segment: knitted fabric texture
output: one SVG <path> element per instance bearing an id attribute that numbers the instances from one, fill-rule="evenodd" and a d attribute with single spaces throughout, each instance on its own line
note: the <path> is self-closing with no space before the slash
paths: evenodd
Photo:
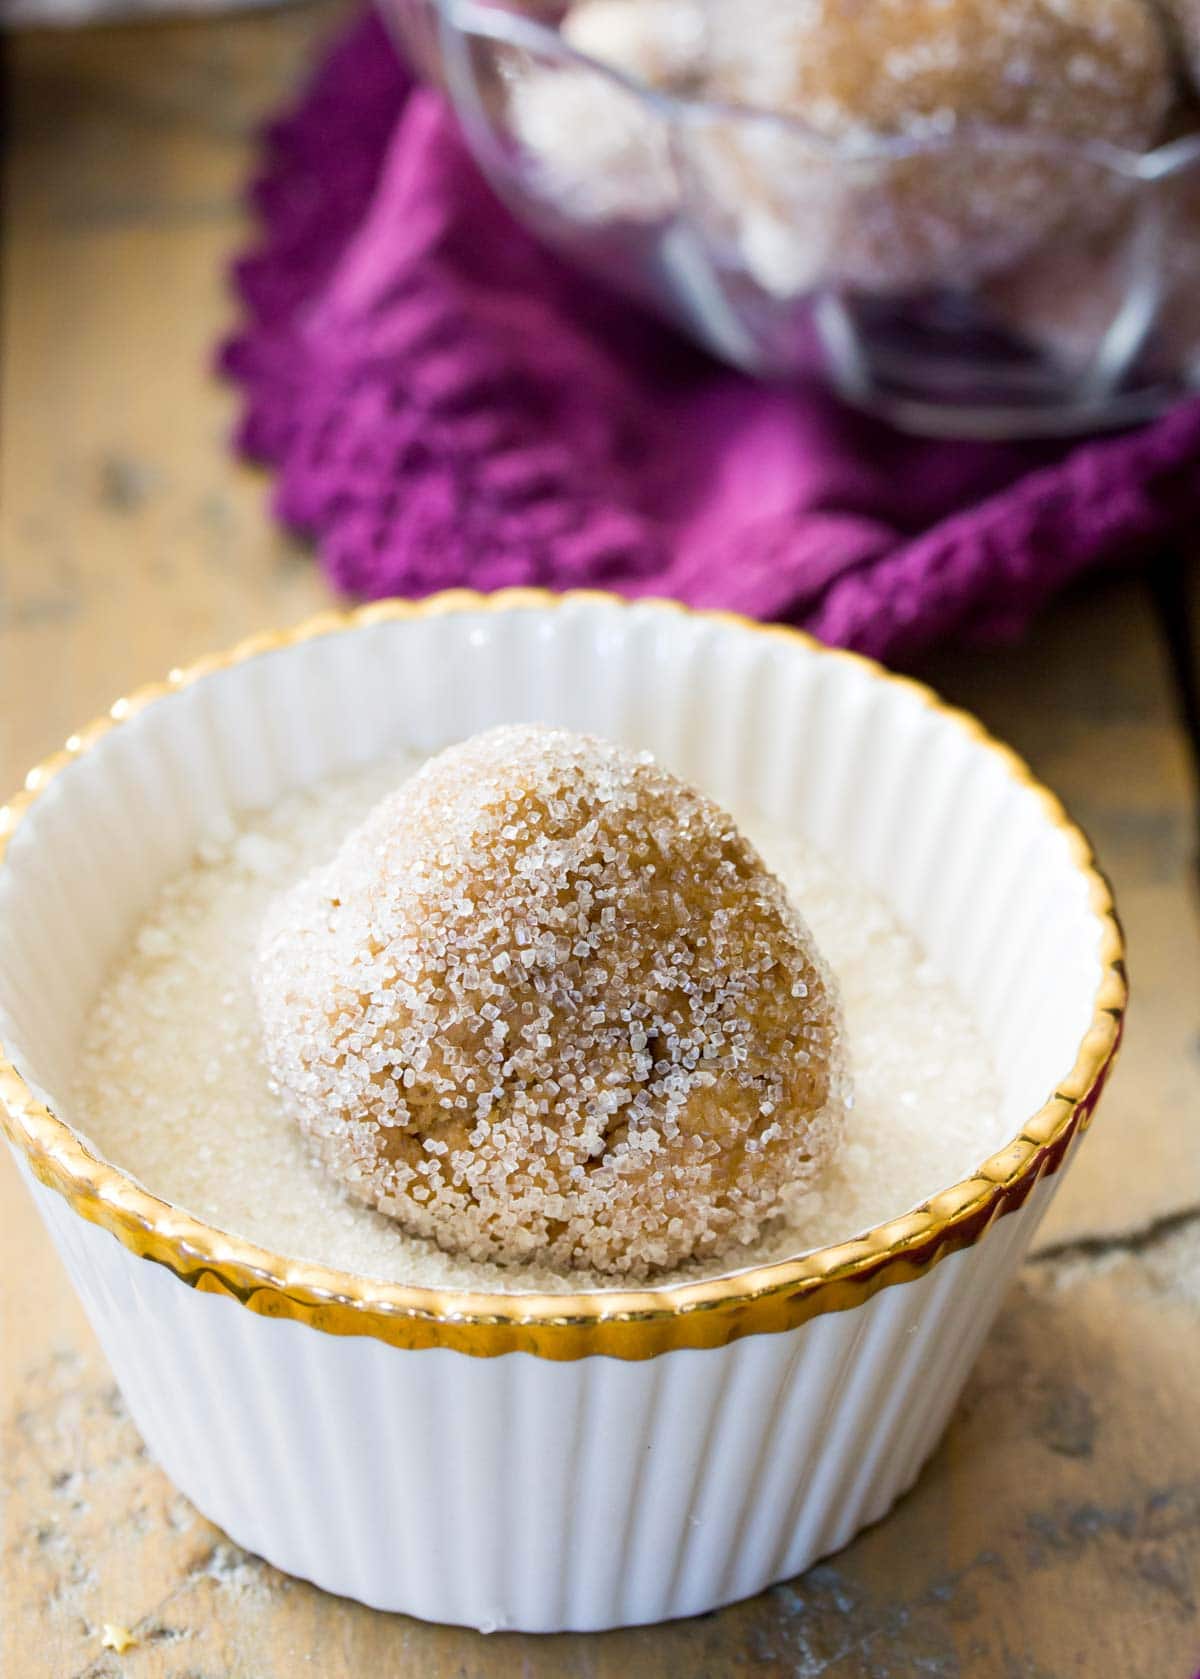
<path id="1" fill-rule="evenodd" d="M 800 623 L 825 640 L 895 661 L 946 635 L 1015 635 L 1048 597 L 1090 567 L 1134 563 L 1200 515 L 1200 403 L 1190 402 L 1138 432 L 1068 445 L 928 441 L 906 437 L 847 408 L 822 389 L 763 387 L 724 367 L 559 262 L 513 221 L 478 174 L 441 96 L 414 83 L 374 14 L 363 15 L 332 45 L 296 108 L 267 131 L 265 167 L 253 190 L 261 241 L 234 269 L 246 321 L 221 358 L 245 395 L 237 446 L 278 473 L 274 510 L 287 528 L 311 538 L 334 585 L 351 596 L 419 595 L 448 586 L 595 586 Z"/>

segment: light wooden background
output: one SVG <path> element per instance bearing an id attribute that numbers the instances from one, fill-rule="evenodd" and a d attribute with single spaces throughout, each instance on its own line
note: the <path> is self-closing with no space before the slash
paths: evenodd
<path id="1" fill-rule="evenodd" d="M 1128 922 L 1135 993 L 1127 1051 L 1094 1133 L 1055 1207 L 1042 1248 L 1014 1290 L 944 1443 L 914 1492 L 889 1520 L 803 1579 L 719 1615 L 675 1626 L 587 1638 L 482 1637 L 375 1614 L 287 1580 L 225 1543 L 150 1466 L 6 1157 L 0 1167 L 0 1673 L 13 1679 L 291 1679 L 292 1675 L 418 1679 L 612 1679 L 739 1674 L 751 1679 L 1070 1679 L 1188 1679 L 1200 1665 L 1200 940 L 1197 922 L 1195 784 L 1152 592 L 1143 581 L 1106 580 L 1062 603 L 1019 650 L 944 654 L 922 672 L 1021 747 L 1095 834 Z M 11 36 L 2 48 L 9 138 L 3 165 L 0 415 L 0 775 L 6 784 L 124 689 L 251 630 L 301 617 L 327 598 L 310 561 L 275 534 L 264 507 L 269 486 L 227 454 L 233 400 L 205 371 L 228 312 L 221 269 L 245 231 L 238 204 L 256 123 L 283 96 L 336 11 L 318 5 L 227 21 Z M 101 1648 L 104 1622 L 130 1626 L 139 1642 L 121 1657 Z"/>

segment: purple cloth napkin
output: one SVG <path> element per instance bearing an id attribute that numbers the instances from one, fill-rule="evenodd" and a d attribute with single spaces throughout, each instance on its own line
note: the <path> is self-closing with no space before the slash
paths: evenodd
<path id="1" fill-rule="evenodd" d="M 907 438 L 846 408 L 821 390 L 766 388 L 724 368 L 560 264 L 516 225 L 479 176 L 439 95 L 414 85 L 373 14 L 363 15 L 332 47 L 297 108 L 268 131 L 266 169 L 254 189 L 263 242 L 235 268 L 247 324 L 224 349 L 223 364 L 246 393 L 239 448 L 277 469 L 276 513 L 290 529 L 312 536 L 334 584 L 355 596 L 420 595 L 450 585 L 599 586 L 802 623 L 825 640 L 896 660 L 949 633 L 1014 634 L 1052 593 L 1088 567 L 1133 562 L 1177 534 L 1200 514 L 1200 403 L 1189 403 L 1139 432 L 1072 445 L 932 442 Z"/>

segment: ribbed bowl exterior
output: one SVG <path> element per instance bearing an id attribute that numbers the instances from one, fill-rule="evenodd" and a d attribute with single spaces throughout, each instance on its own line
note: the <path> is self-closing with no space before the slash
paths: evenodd
<path id="1" fill-rule="evenodd" d="M 288 1572 L 375 1607 L 483 1629 L 594 1630 L 688 1616 L 753 1594 L 841 1547 L 910 1488 L 941 1434 L 1049 1192 L 1044 1183 L 1022 1210 L 999 1221 L 980 1244 L 947 1258 L 920 1280 L 886 1289 L 854 1311 L 828 1313 L 786 1334 L 751 1336 L 714 1351 L 681 1350 L 638 1362 L 595 1357 L 560 1363 L 520 1353 L 482 1360 L 440 1349 L 401 1350 L 366 1337 L 331 1337 L 294 1322 L 257 1317 L 229 1299 L 196 1291 L 74 1215 L 59 1195 L 28 1181 L 151 1455 L 198 1509 L 243 1546 Z"/>
<path id="2" fill-rule="evenodd" d="M 12 1064 L 0 1078 L 23 1171 L 152 1455 L 208 1518 L 280 1568 L 377 1607 L 480 1628 L 595 1629 L 695 1614 L 795 1574 L 889 1510 L 932 1451 L 1074 1140 L 1052 1117 L 1085 1118 L 1111 1047 L 1124 990 L 1118 979 L 1107 1032 L 1097 1027 L 1097 997 L 1119 967 L 1119 941 L 1079 837 L 1016 762 L 919 690 L 798 638 L 659 604 L 517 594 L 489 601 L 458 595 L 418 609 L 387 607 L 284 637 L 114 708 L 114 718 L 81 735 L 0 814 L 0 1035 Z M 196 1227 L 104 1167 L 87 1202 L 45 1167 L 67 1087 L 81 1020 L 105 968 L 161 882 L 240 811 L 401 745 L 428 751 L 495 721 L 527 717 L 583 728 L 649 748 L 729 805 L 795 824 L 885 894 L 971 1005 L 1002 1077 L 1005 1147 L 933 1218 L 919 1219 L 876 1293 L 838 1280 L 898 1240 L 877 1231 L 820 1272 L 814 1312 L 764 1319 L 750 1298 L 715 1304 L 721 1337 L 673 1337 L 672 1320 L 605 1341 L 605 1326 L 479 1329 L 452 1345 L 454 1302 L 426 1315 L 421 1344 L 396 1344 L 356 1299 L 353 1278 L 327 1284 L 340 1315 L 315 1316 L 283 1259 L 265 1271 L 251 1311 L 220 1256 L 233 1242 Z M 944 1239 L 959 1203 L 984 1210 L 966 1238 Z M 1015 1172 L 1020 1192 L 994 1204 L 988 1193 Z"/>

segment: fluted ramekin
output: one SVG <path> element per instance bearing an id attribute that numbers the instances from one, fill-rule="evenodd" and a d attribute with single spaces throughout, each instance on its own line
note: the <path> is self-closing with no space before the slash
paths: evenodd
<path id="1" fill-rule="evenodd" d="M 1006 1285 L 1091 1114 L 1118 1044 L 1126 992 L 1119 925 L 1085 839 L 1014 755 L 921 687 L 793 633 L 658 603 L 514 591 L 378 605 L 256 638 L 124 699 L 35 771 L 0 814 L 0 1085 L 9 1140 L 150 1450 L 176 1484 L 235 1540 L 286 1570 L 376 1606 L 484 1628 L 591 1629 L 684 1616 L 752 1593 L 839 1547 L 908 1488 L 938 1439 Z M 103 970 L 162 881 L 237 813 L 400 745 L 427 751 L 500 720 L 537 718 L 644 745 L 733 808 L 753 807 L 808 834 L 885 894 L 971 1005 L 1003 1077 L 1006 1138 L 973 1176 L 868 1233 L 796 1259 L 681 1287 L 546 1297 L 389 1286 L 268 1252 L 192 1218 L 99 1157 L 61 1106 L 82 1019 Z"/>

